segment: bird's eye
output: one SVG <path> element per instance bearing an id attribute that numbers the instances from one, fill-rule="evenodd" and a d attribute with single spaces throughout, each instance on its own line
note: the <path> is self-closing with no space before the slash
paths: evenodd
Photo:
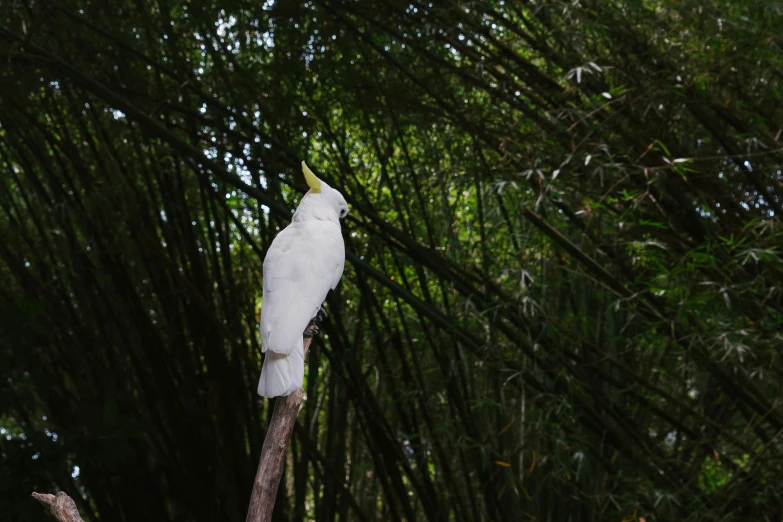
<path id="1" fill-rule="evenodd" d="M 343 206 L 340 210 L 340 218 L 344 218 L 346 217 L 348 213 L 348 209 L 344 207 Z"/>

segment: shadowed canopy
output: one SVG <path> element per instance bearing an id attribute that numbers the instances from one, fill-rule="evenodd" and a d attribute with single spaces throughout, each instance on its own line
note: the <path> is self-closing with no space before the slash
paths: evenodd
<path id="1" fill-rule="evenodd" d="M 783 272 L 781 260 L 783 201 L 782 13 L 776 1 L 452 1 L 318 0 L 306 1 L 0 2 L 0 511 L 15 520 L 45 520 L 29 493 L 64 490 L 76 500 L 85 520 L 142 521 L 243 520 L 271 407 L 255 393 L 261 361 L 257 314 L 264 254 L 306 190 L 302 158 L 328 183 L 343 190 L 352 212 L 343 224 L 347 258 L 342 282 L 327 300 L 328 316 L 306 362 L 306 400 L 298 419 L 275 513 L 276 520 L 407 521 L 778 520 L 781 512 Z"/>

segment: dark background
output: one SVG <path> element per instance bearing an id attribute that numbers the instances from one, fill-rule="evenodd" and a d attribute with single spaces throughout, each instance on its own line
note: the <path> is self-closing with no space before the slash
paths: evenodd
<path id="1" fill-rule="evenodd" d="M 32 521 L 48 519 L 29 493 L 64 490 L 76 499 L 86 521 L 243 521 L 271 404 L 254 394 L 261 363 L 257 326 L 263 255 L 305 190 L 300 161 L 347 195 L 352 211 L 343 228 L 348 257 L 341 285 L 328 298 L 329 317 L 308 359 L 307 400 L 298 417 L 275 520 L 579 521 L 781 520 L 781 405 L 781 219 L 783 212 L 780 4 L 766 1 L 399 2 L 391 0 L 283 2 L 201 1 L 107 2 L 2 2 L 0 17 L 0 519 Z"/>

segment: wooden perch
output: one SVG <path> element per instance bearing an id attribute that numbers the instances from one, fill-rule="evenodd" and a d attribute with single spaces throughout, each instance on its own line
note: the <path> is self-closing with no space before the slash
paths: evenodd
<path id="1" fill-rule="evenodd" d="M 276 397 L 273 414 L 267 430 L 253 487 L 246 522 L 267 522 L 271 521 L 277 492 L 281 477 L 288 447 L 300 406 L 304 397 L 304 390 L 300 388 L 285 397 Z M 312 338 L 304 337 L 304 354 L 305 360 L 308 353 Z"/>
<path id="2" fill-rule="evenodd" d="M 33 492 L 31 496 L 44 505 L 49 506 L 51 515 L 60 522 L 84 522 L 79 513 L 75 503 L 72 498 L 60 490 L 56 495 L 44 494 Z"/>

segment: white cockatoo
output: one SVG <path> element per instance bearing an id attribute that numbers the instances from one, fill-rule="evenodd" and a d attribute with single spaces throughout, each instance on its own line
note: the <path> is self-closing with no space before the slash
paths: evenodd
<path id="1" fill-rule="evenodd" d="M 321 307 L 329 290 L 335 288 L 341 278 L 344 269 L 345 251 L 339 219 L 347 217 L 348 209 L 346 201 L 340 193 L 316 177 L 302 161 L 303 173 L 310 189 L 300 202 L 290 224 L 275 237 L 266 255 L 263 266 L 263 296 L 260 321 L 262 351 L 265 355 L 258 386 L 258 394 L 267 397 L 286 396 L 302 386 L 304 373 L 304 356 L 303 335 L 310 336 L 317 327 L 305 330 L 314 318 L 322 319 L 325 313 Z"/>

